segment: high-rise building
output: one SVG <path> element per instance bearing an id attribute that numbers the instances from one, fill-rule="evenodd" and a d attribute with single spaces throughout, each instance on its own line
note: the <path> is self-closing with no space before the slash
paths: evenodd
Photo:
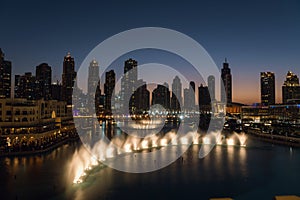
<path id="1" fill-rule="evenodd" d="M 261 86 L 261 104 L 265 106 L 266 106 L 270 105 L 275 104 L 275 76 L 273 72 L 261 72 L 260 76 Z"/>
<path id="2" fill-rule="evenodd" d="M 221 78 L 223 82 L 224 85 L 221 84 L 221 101 L 223 102 L 227 101 L 227 104 L 231 104 L 232 102 L 232 80 L 231 69 L 229 67 L 229 63 L 228 63 L 226 58 L 225 57 L 225 62 L 223 64 L 223 68 L 221 70 Z"/>
<path id="3" fill-rule="evenodd" d="M 185 109 L 191 111 L 195 109 L 195 82 L 191 81 L 189 84 L 189 88 L 185 89 L 184 90 L 184 105 Z"/>
<path id="4" fill-rule="evenodd" d="M 116 76 L 114 70 L 109 70 L 111 71 L 106 72 L 105 77 L 104 91 L 105 97 L 105 110 L 111 112 L 113 108 L 111 107 L 113 106 L 112 101 L 115 95 L 115 88 Z"/>
<path id="5" fill-rule="evenodd" d="M 36 98 L 39 99 L 45 98 L 43 99 L 45 100 L 50 100 L 51 98 L 51 91 L 52 75 L 52 71 L 50 66 L 46 63 L 42 63 L 36 67 L 36 72 L 37 90 Z"/>
<path id="6" fill-rule="evenodd" d="M 87 91 L 87 98 L 88 98 L 87 102 L 87 106 L 89 114 L 91 115 L 96 114 L 93 112 L 99 112 L 99 103 L 101 94 L 100 84 L 99 71 L 99 67 L 98 63 L 94 58 L 90 63 L 88 70 L 88 74 Z M 95 110 L 96 107 L 98 110 Z M 98 86 L 99 84 L 99 88 Z"/>
<path id="7" fill-rule="evenodd" d="M 180 111 L 182 103 L 182 86 L 181 81 L 177 75 L 173 80 L 172 86 L 172 90 L 171 105 L 171 109 L 173 109 L 175 111 Z"/>
<path id="8" fill-rule="evenodd" d="M 184 108 L 185 110 L 189 110 L 190 106 L 190 99 L 191 101 L 190 93 L 190 89 L 188 88 L 184 88 L 183 92 L 184 102 Z"/>
<path id="9" fill-rule="evenodd" d="M 99 67 L 98 63 L 95 59 L 91 61 L 90 64 L 88 71 L 88 95 L 95 96 L 96 89 L 99 81 L 100 80 L 99 75 Z"/>
<path id="10" fill-rule="evenodd" d="M 11 96 L 11 80 L 12 66 L 11 62 L 4 59 L 4 54 L 0 47 L 0 98 L 10 98 Z"/>
<path id="11" fill-rule="evenodd" d="M 282 100 L 284 104 L 286 104 L 290 101 L 298 99 L 300 99 L 300 90 L 299 79 L 297 76 L 297 75 L 290 71 L 289 70 L 286 76 L 286 79 L 282 87 Z"/>
<path id="12" fill-rule="evenodd" d="M 133 97 L 134 95 L 134 99 L 130 99 L 136 101 L 134 102 L 135 108 L 135 113 L 140 114 L 144 112 L 144 111 L 148 111 L 150 107 L 150 93 L 148 89 L 147 91 L 147 86 L 146 82 L 141 79 L 140 78 L 137 82 L 137 86 L 139 86 L 135 91 Z"/>
<path id="13" fill-rule="evenodd" d="M 202 106 L 209 106 L 211 104 L 211 100 L 209 92 L 209 88 L 207 86 L 203 86 L 203 84 L 201 84 L 199 88 L 198 86 L 198 100 L 200 108 Z"/>
<path id="14" fill-rule="evenodd" d="M 215 77 L 213 75 L 209 75 L 211 76 L 208 76 L 208 81 L 207 79 L 209 94 L 210 92 L 210 97 L 213 102 L 215 99 Z"/>
<path id="15" fill-rule="evenodd" d="M 69 52 L 64 58 L 63 66 L 62 83 L 62 99 L 67 102 L 67 105 L 72 105 L 72 99 L 73 89 L 76 77 L 75 66 L 74 58 L 72 57 L 71 56 Z"/>
<path id="16" fill-rule="evenodd" d="M 31 72 L 27 72 L 23 75 L 15 75 L 15 82 L 14 97 L 17 98 L 22 98 L 30 100 L 36 100 L 37 98 L 38 90 L 36 78 L 37 77 L 33 76 Z"/>
<path id="17" fill-rule="evenodd" d="M 170 94 L 169 87 L 167 83 L 162 84 L 164 85 L 157 85 L 157 89 L 156 87 L 152 92 L 152 105 L 158 104 L 164 107 L 166 110 L 170 109 Z"/>
<path id="18" fill-rule="evenodd" d="M 57 79 L 57 82 L 53 82 L 51 85 L 51 98 L 54 100 L 62 101 L 62 86 Z"/>
<path id="19" fill-rule="evenodd" d="M 124 68 L 124 72 L 123 76 L 121 80 L 121 108 L 127 108 L 125 107 L 129 106 L 129 112 L 134 112 L 135 107 L 134 102 L 136 101 L 130 101 L 130 100 L 136 89 L 137 75 L 137 65 L 138 65 L 137 61 L 130 58 L 130 59 L 125 61 Z M 130 105 L 125 105 L 125 104 L 129 104 Z"/>

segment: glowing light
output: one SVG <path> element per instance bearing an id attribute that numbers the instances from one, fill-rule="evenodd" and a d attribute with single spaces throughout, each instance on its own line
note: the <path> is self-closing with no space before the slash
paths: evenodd
<path id="1" fill-rule="evenodd" d="M 186 145 L 188 144 L 188 138 L 184 137 L 180 138 L 180 140 L 181 144 Z"/>
<path id="2" fill-rule="evenodd" d="M 107 158 L 111 158 L 114 157 L 114 148 L 112 147 L 108 147 L 107 151 L 106 152 L 106 156 Z"/>
<path id="3" fill-rule="evenodd" d="M 147 149 L 148 147 L 148 142 L 149 144 L 148 140 L 143 140 L 141 143 L 142 149 Z"/>
<path id="4" fill-rule="evenodd" d="M 160 145 L 163 146 L 167 146 L 167 139 L 161 139 L 160 141 Z"/>
<path id="5" fill-rule="evenodd" d="M 125 144 L 124 149 L 126 153 L 132 152 L 131 147 L 131 145 L 129 144 Z"/>
<path id="6" fill-rule="evenodd" d="M 211 144 L 211 141 L 209 137 L 204 137 L 203 140 L 203 144 Z"/>
<path id="7" fill-rule="evenodd" d="M 232 146 L 234 145 L 234 139 L 230 138 L 231 139 L 227 139 L 227 145 Z"/>

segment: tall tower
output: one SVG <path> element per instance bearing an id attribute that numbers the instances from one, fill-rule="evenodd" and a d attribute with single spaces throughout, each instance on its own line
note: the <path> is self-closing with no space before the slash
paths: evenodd
<path id="1" fill-rule="evenodd" d="M 172 87 L 172 93 L 171 102 L 171 106 L 173 110 L 178 111 L 181 109 L 180 106 L 181 104 L 182 106 L 182 86 L 181 81 L 177 75 L 173 80 Z"/>
<path id="2" fill-rule="evenodd" d="M 71 56 L 69 52 L 64 58 L 63 66 L 62 83 L 62 99 L 67 102 L 67 105 L 72 105 L 72 97 L 73 89 L 76 77 L 75 66 L 74 58 L 72 57 Z"/>
<path id="3" fill-rule="evenodd" d="M 0 47 L 0 98 L 10 98 L 11 96 L 11 79 L 12 65 L 10 61 L 8 61 L 4 60 L 4 54 Z"/>
<path id="4" fill-rule="evenodd" d="M 201 84 L 199 88 L 198 86 L 198 99 L 200 108 L 201 110 L 201 106 L 209 106 L 211 102 L 209 91 L 208 87 L 207 86 L 203 86 L 203 84 Z"/>
<path id="5" fill-rule="evenodd" d="M 223 82 L 224 86 L 224 89 L 221 90 L 221 98 L 222 102 L 228 101 L 227 102 L 227 104 L 231 104 L 232 102 L 232 81 L 231 68 L 230 70 L 229 65 L 226 58 L 225 57 L 225 62 L 223 63 L 223 67 L 221 71 L 221 78 Z M 223 88 L 222 84 L 221 87 L 222 88 Z"/>
<path id="6" fill-rule="evenodd" d="M 51 95 L 51 91 L 52 75 L 52 71 L 50 66 L 46 63 L 42 63 L 36 67 L 36 74 L 37 88 L 37 92 L 36 96 L 38 100 L 39 99 L 43 98 L 46 100 L 48 100 L 52 98 Z"/>
<path id="7" fill-rule="evenodd" d="M 90 64 L 88 71 L 88 95 L 95 96 L 95 92 L 96 92 L 97 85 L 100 79 L 99 76 L 99 67 L 98 63 L 95 59 L 91 61 Z"/>
<path id="8" fill-rule="evenodd" d="M 92 112 L 100 113 L 99 112 L 99 108 L 101 92 L 100 85 L 99 71 L 99 67 L 98 63 L 94 58 L 90 63 L 88 70 L 87 95 L 88 101 L 88 103 L 87 107 L 90 115 L 96 114 Z M 99 88 L 98 86 L 99 84 Z"/>
<path id="9" fill-rule="evenodd" d="M 148 89 L 147 91 L 147 86 L 146 82 L 141 79 L 140 78 L 137 82 L 137 84 L 139 87 L 135 90 L 134 95 L 134 99 L 130 99 L 133 101 L 135 101 L 134 103 L 136 108 L 135 113 L 140 114 L 144 112 L 144 111 L 148 111 L 150 107 L 150 93 Z"/>
<path id="10" fill-rule="evenodd" d="M 157 89 L 156 87 L 152 92 L 152 105 L 158 104 L 164 107 L 166 110 L 170 109 L 170 94 L 169 87 L 167 83 L 162 84 L 164 85 L 157 85 Z"/>
<path id="11" fill-rule="evenodd" d="M 109 112 L 111 112 L 113 104 L 112 103 L 112 98 L 113 98 L 115 94 L 114 93 L 116 78 L 116 76 L 114 70 L 109 70 L 111 71 L 106 72 L 105 77 L 104 91 L 105 95 L 105 110 Z"/>
<path id="12" fill-rule="evenodd" d="M 207 79 L 209 93 L 210 95 L 211 100 L 214 101 L 215 99 L 215 77 L 213 75 L 209 75 L 211 76 L 208 76 L 208 81 Z"/>
<path id="13" fill-rule="evenodd" d="M 261 86 L 261 104 L 265 106 L 266 106 L 270 105 L 275 104 L 275 76 L 273 72 L 261 72 L 260 76 Z"/>
<path id="14" fill-rule="evenodd" d="M 135 108 L 134 101 L 130 101 L 130 100 L 136 89 L 137 75 L 137 65 L 138 65 L 137 61 L 130 58 L 130 59 L 125 61 L 124 68 L 124 72 L 123 76 L 121 80 L 121 107 L 124 108 L 128 106 L 129 106 L 129 110 L 131 113 L 134 112 Z M 130 105 L 124 105 L 128 103 Z"/>
<path id="15" fill-rule="evenodd" d="M 297 76 L 297 75 L 290 71 L 289 70 L 286 76 L 286 79 L 282 87 L 282 100 L 284 104 L 288 103 L 289 99 L 290 100 L 300 99 L 300 90 L 299 79 Z"/>

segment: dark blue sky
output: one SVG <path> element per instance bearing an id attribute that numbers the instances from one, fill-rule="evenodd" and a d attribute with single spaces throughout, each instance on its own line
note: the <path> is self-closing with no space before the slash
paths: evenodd
<path id="1" fill-rule="evenodd" d="M 34 71 L 36 65 L 45 61 L 52 66 L 54 77 L 60 79 L 62 70 L 62 61 L 65 54 L 69 51 L 75 57 L 76 67 L 79 67 L 86 55 L 100 42 L 113 35 L 131 28 L 150 26 L 170 28 L 186 34 L 199 42 L 210 54 L 219 67 L 226 56 L 232 69 L 234 88 L 233 96 L 235 101 L 240 101 L 248 103 L 259 100 L 259 72 L 269 70 L 276 72 L 277 98 L 281 102 L 281 87 L 285 75 L 289 69 L 300 75 L 300 11 L 300 1 L 281 1 L 277 0 L 263 1 L 158 1 L 53 1 L 22 1 L 6 0 L 0 2 L 1 9 L 0 14 L 1 23 L 0 40 L 0 47 L 5 53 L 7 59 L 13 61 L 13 72 L 19 74 L 28 71 Z"/>

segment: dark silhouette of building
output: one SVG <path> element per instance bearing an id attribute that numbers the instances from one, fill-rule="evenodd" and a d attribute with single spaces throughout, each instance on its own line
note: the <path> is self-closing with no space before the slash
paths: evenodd
<path id="1" fill-rule="evenodd" d="M 96 89 L 99 81 L 100 80 L 99 75 L 99 67 L 98 63 L 95 59 L 91 61 L 90 64 L 88 72 L 88 95 L 95 96 Z"/>
<path id="2" fill-rule="evenodd" d="M 37 99 L 41 99 L 44 98 L 44 100 L 48 100 L 52 99 L 51 96 L 51 89 L 52 75 L 52 71 L 50 66 L 46 63 L 42 63 L 36 67 L 36 71 L 37 91 L 36 97 Z"/>
<path id="3" fill-rule="evenodd" d="M 135 113 L 140 114 L 138 113 L 143 113 L 145 110 L 145 112 L 149 110 L 150 106 L 150 93 L 147 89 L 147 87 L 146 82 L 141 79 L 137 81 L 137 86 L 139 86 L 136 90 L 133 95 L 134 99 L 131 99 L 131 100 L 136 102 L 134 102 L 135 108 Z"/>
<path id="4" fill-rule="evenodd" d="M 124 68 L 124 72 L 123 76 L 121 80 L 121 108 L 123 109 L 129 106 L 129 111 L 130 113 L 134 112 L 135 107 L 134 103 L 136 102 L 134 101 L 130 101 L 130 100 L 136 89 L 137 75 L 137 65 L 138 65 L 137 61 L 130 58 L 130 59 L 125 61 Z"/>
<path id="5" fill-rule="evenodd" d="M 195 109 L 195 82 L 191 81 L 189 84 L 189 88 L 184 89 L 184 108 L 189 111 L 191 111 Z"/>
<path id="6" fill-rule="evenodd" d="M 4 59 L 4 54 L 0 47 L 0 98 L 10 98 L 11 96 L 11 80 L 12 66 L 11 62 Z"/>
<path id="7" fill-rule="evenodd" d="M 113 108 L 111 107 L 115 105 L 112 104 L 112 98 L 114 98 L 115 94 L 114 88 L 115 90 L 116 76 L 114 70 L 109 70 L 111 71 L 106 72 L 105 77 L 104 91 L 105 97 L 105 110 L 109 112 L 111 112 Z"/>
<path id="8" fill-rule="evenodd" d="M 67 105 L 72 105 L 72 99 L 73 89 L 76 77 L 75 66 L 74 58 L 72 57 L 71 56 L 69 52 L 64 58 L 63 66 L 62 83 L 62 99 L 67 102 Z"/>
<path id="9" fill-rule="evenodd" d="M 170 94 L 169 87 L 167 83 L 164 83 L 164 85 L 157 85 L 157 89 L 156 87 L 152 92 L 152 105 L 158 104 L 162 106 L 166 109 L 170 109 Z"/>
<path id="10" fill-rule="evenodd" d="M 210 93 L 210 97 L 212 101 L 216 100 L 215 95 L 215 77 L 213 75 L 209 75 L 207 80 L 209 93 Z"/>
<path id="11" fill-rule="evenodd" d="M 14 97 L 17 98 L 22 98 L 30 100 L 36 100 L 37 98 L 38 90 L 36 78 L 37 77 L 33 76 L 31 72 L 27 72 L 23 75 L 15 75 L 15 82 Z"/>
<path id="12" fill-rule="evenodd" d="M 62 101 L 62 86 L 57 79 L 57 82 L 52 83 L 51 86 L 51 98 L 54 100 Z"/>
<path id="13" fill-rule="evenodd" d="M 211 100 L 208 87 L 207 86 L 203 86 L 203 84 L 201 84 L 199 88 L 198 86 L 198 98 L 199 106 L 207 106 L 211 104 Z"/>
<path id="14" fill-rule="evenodd" d="M 270 105 L 275 104 L 275 76 L 273 72 L 261 72 L 260 76 L 261 86 L 261 104 L 265 106 L 266 106 Z"/>
<path id="15" fill-rule="evenodd" d="M 172 86 L 172 90 L 171 105 L 171 109 L 173 109 L 175 111 L 180 111 L 182 103 L 182 85 L 180 80 L 178 76 L 176 76 L 173 80 Z"/>
<path id="16" fill-rule="evenodd" d="M 282 100 L 284 104 L 286 104 L 290 101 L 291 101 L 295 100 L 300 99 L 300 90 L 299 79 L 297 76 L 297 75 L 290 71 L 289 70 L 286 76 L 286 79 L 282 87 Z"/>
<path id="17" fill-rule="evenodd" d="M 231 104 L 232 102 L 232 80 L 231 69 L 229 67 L 229 63 L 228 63 L 226 58 L 225 57 L 225 62 L 223 64 L 223 68 L 221 70 L 221 78 L 223 82 L 224 85 L 221 84 L 221 89 L 222 87 L 221 94 L 221 101 L 223 102 L 227 101 L 227 104 Z"/>
<path id="18" fill-rule="evenodd" d="M 102 112 L 104 107 L 103 108 L 103 104 L 104 106 L 103 95 L 101 94 L 100 81 L 99 79 L 97 86 L 96 85 L 95 97 L 94 95 L 95 101 L 94 105 L 95 107 L 95 112 L 97 116 Z M 93 112 L 92 114 L 94 114 Z"/>
<path id="19" fill-rule="evenodd" d="M 88 99 L 87 102 L 87 106 L 89 114 L 91 115 L 96 114 L 93 112 L 99 112 L 99 100 L 101 93 L 100 84 L 99 71 L 99 67 L 98 63 L 94 58 L 90 63 L 88 70 L 88 80 L 87 87 L 88 85 L 87 95 Z M 98 86 L 99 84 L 99 88 Z M 97 96 L 96 94 L 97 92 Z M 95 109 L 96 107 L 96 111 Z"/>

